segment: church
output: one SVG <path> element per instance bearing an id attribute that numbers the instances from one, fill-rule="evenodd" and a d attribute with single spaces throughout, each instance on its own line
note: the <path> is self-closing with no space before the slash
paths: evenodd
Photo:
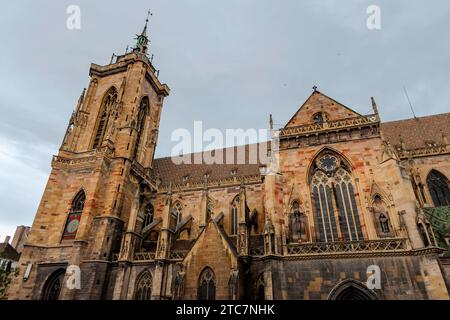
<path id="1" fill-rule="evenodd" d="M 369 115 L 360 114 L 314 88 L 313 92 L 282 129 L 274 130 L 270 116 L 271 141 L 214 151 L 228 155 L 240 150 L 249 158 L 254 149 L 263 149 L 270 161 L 240 162 L 228 159 L 224 164 L 191 163 L 177 164 L 170 158 L 154 158 L 164 100 L 170 93 L 169 87 L 159 81 L 157 72 L 148 56 L 147 23 L 133 50 L 118 56 L 106 65 L 91 64 L 89 86 L 83 92 L 70 119 L 61 147 L 51 162 L 52 169 L 19 262 L 20 272 L 9 288 L 9 299 L 64 300 L 328 300 L 449 299 L 450 277 L 450 184 L 450 113 L 383 123 L 375 99 L 367 99 L 373 110 Z M 76 266 L 79 286 L 68 286 Z"/>

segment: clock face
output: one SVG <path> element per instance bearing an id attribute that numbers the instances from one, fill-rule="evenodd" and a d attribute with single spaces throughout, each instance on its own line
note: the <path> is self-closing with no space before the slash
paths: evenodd
<path id="1" fill-rule="evenodd" d="M 75 219 L 71 221 L 70 221 L 68 225 L 67 226 L 67 232 L 69 233 L 73 233 L 77 231 L 79 224 L 79 220 Z"/>
<path id="2" fill-rule="evenodd" d="M 328 154 L 319 159 L 318 164 L 317 162 L 318 167 L 326 172 L 331 172 L 335 170 L 336 170 L 339 165 L 339 161 L 338 160 L 335 156 L 331 155 Z"/>

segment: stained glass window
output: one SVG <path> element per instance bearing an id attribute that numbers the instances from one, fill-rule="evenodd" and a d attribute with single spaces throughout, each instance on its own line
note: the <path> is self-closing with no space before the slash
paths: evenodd
<path id="1" fill-rule="evenodd" d="M 446 206 L 450 206 L 450 195 L 449 182 L 447 178 L 439 172 L 433 169 L 427 177 L 427 184 L 435 207 Z"/>
<path id="2" fill-rule="evenodd" d="M 82 189 L 76 196 L 73 201 L 67 219 L 63 235 L 63 239 L 74 239 L 76 235 L 79 225 L 84 206 L 86 198 L 85 194 Z"/>
<path id="3" fill-rule="evenodd" d="M 49 276 L 49 277 L 45 283 L 43 289 L 42 293 L 41 300 L 58 300 L 63 282 L 65 271 L 64 269 L 59 269 Z"/>
<path id="4" fill-rule="evenodd" d="M 312 197 L 317 226 L 316 228 L 319 241 L 339 241 L 339 230 L 342 240 L 348 241 L 363 240 L 363 236 L 353 183 L 353 180 L 347 168 L 338 157 L 333 154 L 327 153 L 317 159 L 312 169 L 313 173 L 311 183 Z"/>

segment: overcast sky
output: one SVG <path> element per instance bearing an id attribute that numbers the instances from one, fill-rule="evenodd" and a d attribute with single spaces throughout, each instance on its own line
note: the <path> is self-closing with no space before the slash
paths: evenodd
<path id="1" fill-rule="evenodd" d="M 403 91 L 406 86 L 418 116 L 447 112 L 450 108 L 450 4 L 448 0 L 419 1 L 405 0 L 373 1 L 341 0 L 230 0 L 66 1 L 21 0 L 2 3 L 0 20 L 0 241 L 7 234 L 13 235 L 16 225 L 31 225 L 50 171 L 51 155 L 56 154 L 65 132 L 70 115 L 83 88 L 88 85 L 89 63 L 108 64 L 112 53 L 122 54 L 127 45 L 134 45 L 134 36 L 141 31 L 149 7 L 152 11 L 149 34 L 151 40 L 150 51 L 155 54 L 154 65 L 160 72 L 160 80 L 170 86 L 171 94 L 165 101 L 161 122 L 157 156 L 168 156 L 174 143 L 170 141 L 171 132 L 176 128 L 193 129 L 193 120 L 202 120 L 204 128 L 267 128 L 269 114 L 273 113 L 275 125 L 283 126 L 312 92 L 312 87 L 315 83 L 321 91 L 361 113 L 371 113 L 370 96 L 376 97 L 383 122 L 411 117 L 411 112 Z M 68 30 L 66 8 L 72 4 L 80 5 L 81 13 L 81 30 Z M 368 30 L 366 8 L 373 3 L 381 8 L 381 30 Z"/>

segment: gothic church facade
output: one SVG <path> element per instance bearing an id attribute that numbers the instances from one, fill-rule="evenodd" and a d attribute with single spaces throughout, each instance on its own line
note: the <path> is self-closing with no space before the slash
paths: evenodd
<path id="1" fill-rule="evenodd" d="M 270 143 L 214 151 L 225 156 L 244 151 L 247 163 L 207 164 L 176 164 L 169 158 L 154 159 L 159 124 L 164 100 L 170 93 L 169 87 L 159 81 L 155 69 L 147 55 L 148 41 L 146 28 L 138 37 L 136 48 L 104 66 L 91 64 L 89 88 L 80 97 L 58 154 L 52 158 L 52 170 L 19 263 L 21 270 L 9 289 L 9 299 L 260 299 L 449 299 L 448 232 L 438 233 L 429 220 L 437 210 L 449 218 L 450 194 L 449 188 L 450 168 L 450 113 L 387 123 L 381 122 L 376 102 L 372 99 L 373 114 L 363 116 L 316 90 L 282 129 L 276 130 Z M 249 160 L 256 149 L 266 148 L 271 162 Z M 81 269 L 80 288 L 66 285 L 75 271 L 71 266 L 77 266 Z M 370 286 L 367 281 L 374 270 L 380 277 L 379 286 Z"/>

